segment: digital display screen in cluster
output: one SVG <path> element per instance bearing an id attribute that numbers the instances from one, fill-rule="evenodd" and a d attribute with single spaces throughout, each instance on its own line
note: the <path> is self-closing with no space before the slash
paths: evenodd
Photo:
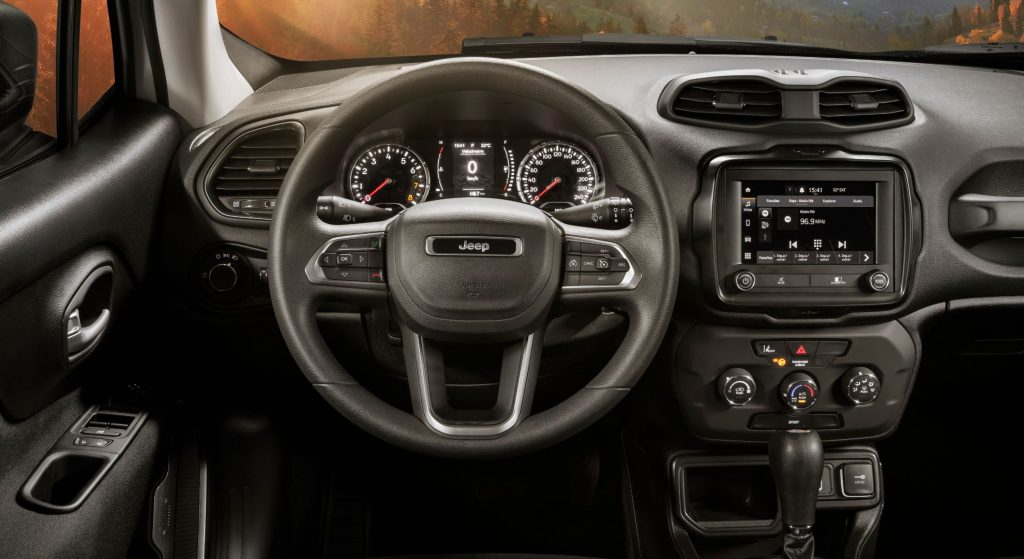
<path id="1" fill-rule="evenodd" d="M 742 262 L 746 264 L 852 264 L 869 265 L 875 263 L 876 237 L 876 197 L 877 183 L 864 181 L 821 181 L 744 180 L 740 185 L 741 245 Z"/>

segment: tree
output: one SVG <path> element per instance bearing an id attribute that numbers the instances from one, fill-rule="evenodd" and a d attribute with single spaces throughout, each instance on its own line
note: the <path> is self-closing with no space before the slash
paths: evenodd
<path id="1" fill-rule="evenodd" d="M 687 28 L 680 15 L 677 13 L 670 23 L 667 31 L 669 35 L 687 35 Z"/>
<path id="2" fill-rule="evenodd" d="M 633 33 L 638 34 L 649 34 L 649 31 L 647 25 L 643 16 L 639 16 L 634 20 Z"/>
<path id="3" fill-rule="evenodd" d="M 963 23 L 960 16 L 959 12 L 956 6 L 954 6 L 951 16 L 951 33 L 954 37 L 963 34 Z"/>
<path id="4" fill-rule="evenodd" d="M 1014 33 L 1014 27 L 1010 17 L 1009 9 L 1007 5 L 1003 4 L 998 9 L 998 17 L 999 29 L 1004 33 L 1011 35 Z"/>
<path id="5" fill-rule="evenodd" d="M 971 22 L 973 27 L 979 27 L 985 24 L 985 22 L 982 7 L 977 3 L 972 11 Z"/>

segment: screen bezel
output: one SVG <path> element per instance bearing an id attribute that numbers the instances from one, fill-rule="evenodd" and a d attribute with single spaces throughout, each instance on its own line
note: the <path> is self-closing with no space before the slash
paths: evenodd
<path id="1" fill-rule="evenodd" d="M 724 186 L 724 196 L 719 199 L 715 214 L 722 225 L 716 232 L 716 253 L 719 278 L 728 278 L 741 269 L 750 270 L 760 274 L 862 274 L 875 269 L 884 271 L 893 276 L 896 271 L 896 236 L 903 237 L 897 230 L 896 215 L 899 194 L 896 171 L 891 169 L 837 168 L 810 168 L 806 166 L 772 164 L 768 166 L 730 166 L 722 170 L 719 186 Z M 753 180 L 804 181 L 826 182 L 831 181 L 873 182 L 876 186 L 875 191 L 875 263 L 868 265 L 848 264 L 745 264 L 742 260 L 742 217 L 741 212 L 742 182 Z M 862 291 L 859 285 L 846 287 L 812 288 L 799 288 L 800 293 L 854 293 Z M 756 292 L 794 293 L 794 288 L 774 288 L 758 286 Z"/>

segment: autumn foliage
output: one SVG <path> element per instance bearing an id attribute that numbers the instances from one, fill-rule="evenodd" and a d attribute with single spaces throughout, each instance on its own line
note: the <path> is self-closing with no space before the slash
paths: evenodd
<path id="1" fill-rule="evenodd" d="M 79 116 L 84 115 L 114 83 L 114 72 L 111 34 L 106 0 L 82 0 L 80 44 L 78 103 Z M 36 89 L 32 111 L 28 118 L 27 124 L 34 129 L 51 136 L 56 136 L 56 108 L 57 104 L 56 87 L 57 0 L 5 0 L 30 16 L 37 28 L 38 43 Z"/>

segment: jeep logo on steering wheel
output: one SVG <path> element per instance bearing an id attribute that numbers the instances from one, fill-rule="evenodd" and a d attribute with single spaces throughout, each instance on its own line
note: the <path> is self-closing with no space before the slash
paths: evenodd
<path id="1" fill-rule="evenodd" d="M 492 256 L 515 257 L 521 255 L 523 251 L 523 240 L 517 237 L 452 236 L 431 236 L 426 239 L 426 250 L 427 254 L 438 256 Z"/>

